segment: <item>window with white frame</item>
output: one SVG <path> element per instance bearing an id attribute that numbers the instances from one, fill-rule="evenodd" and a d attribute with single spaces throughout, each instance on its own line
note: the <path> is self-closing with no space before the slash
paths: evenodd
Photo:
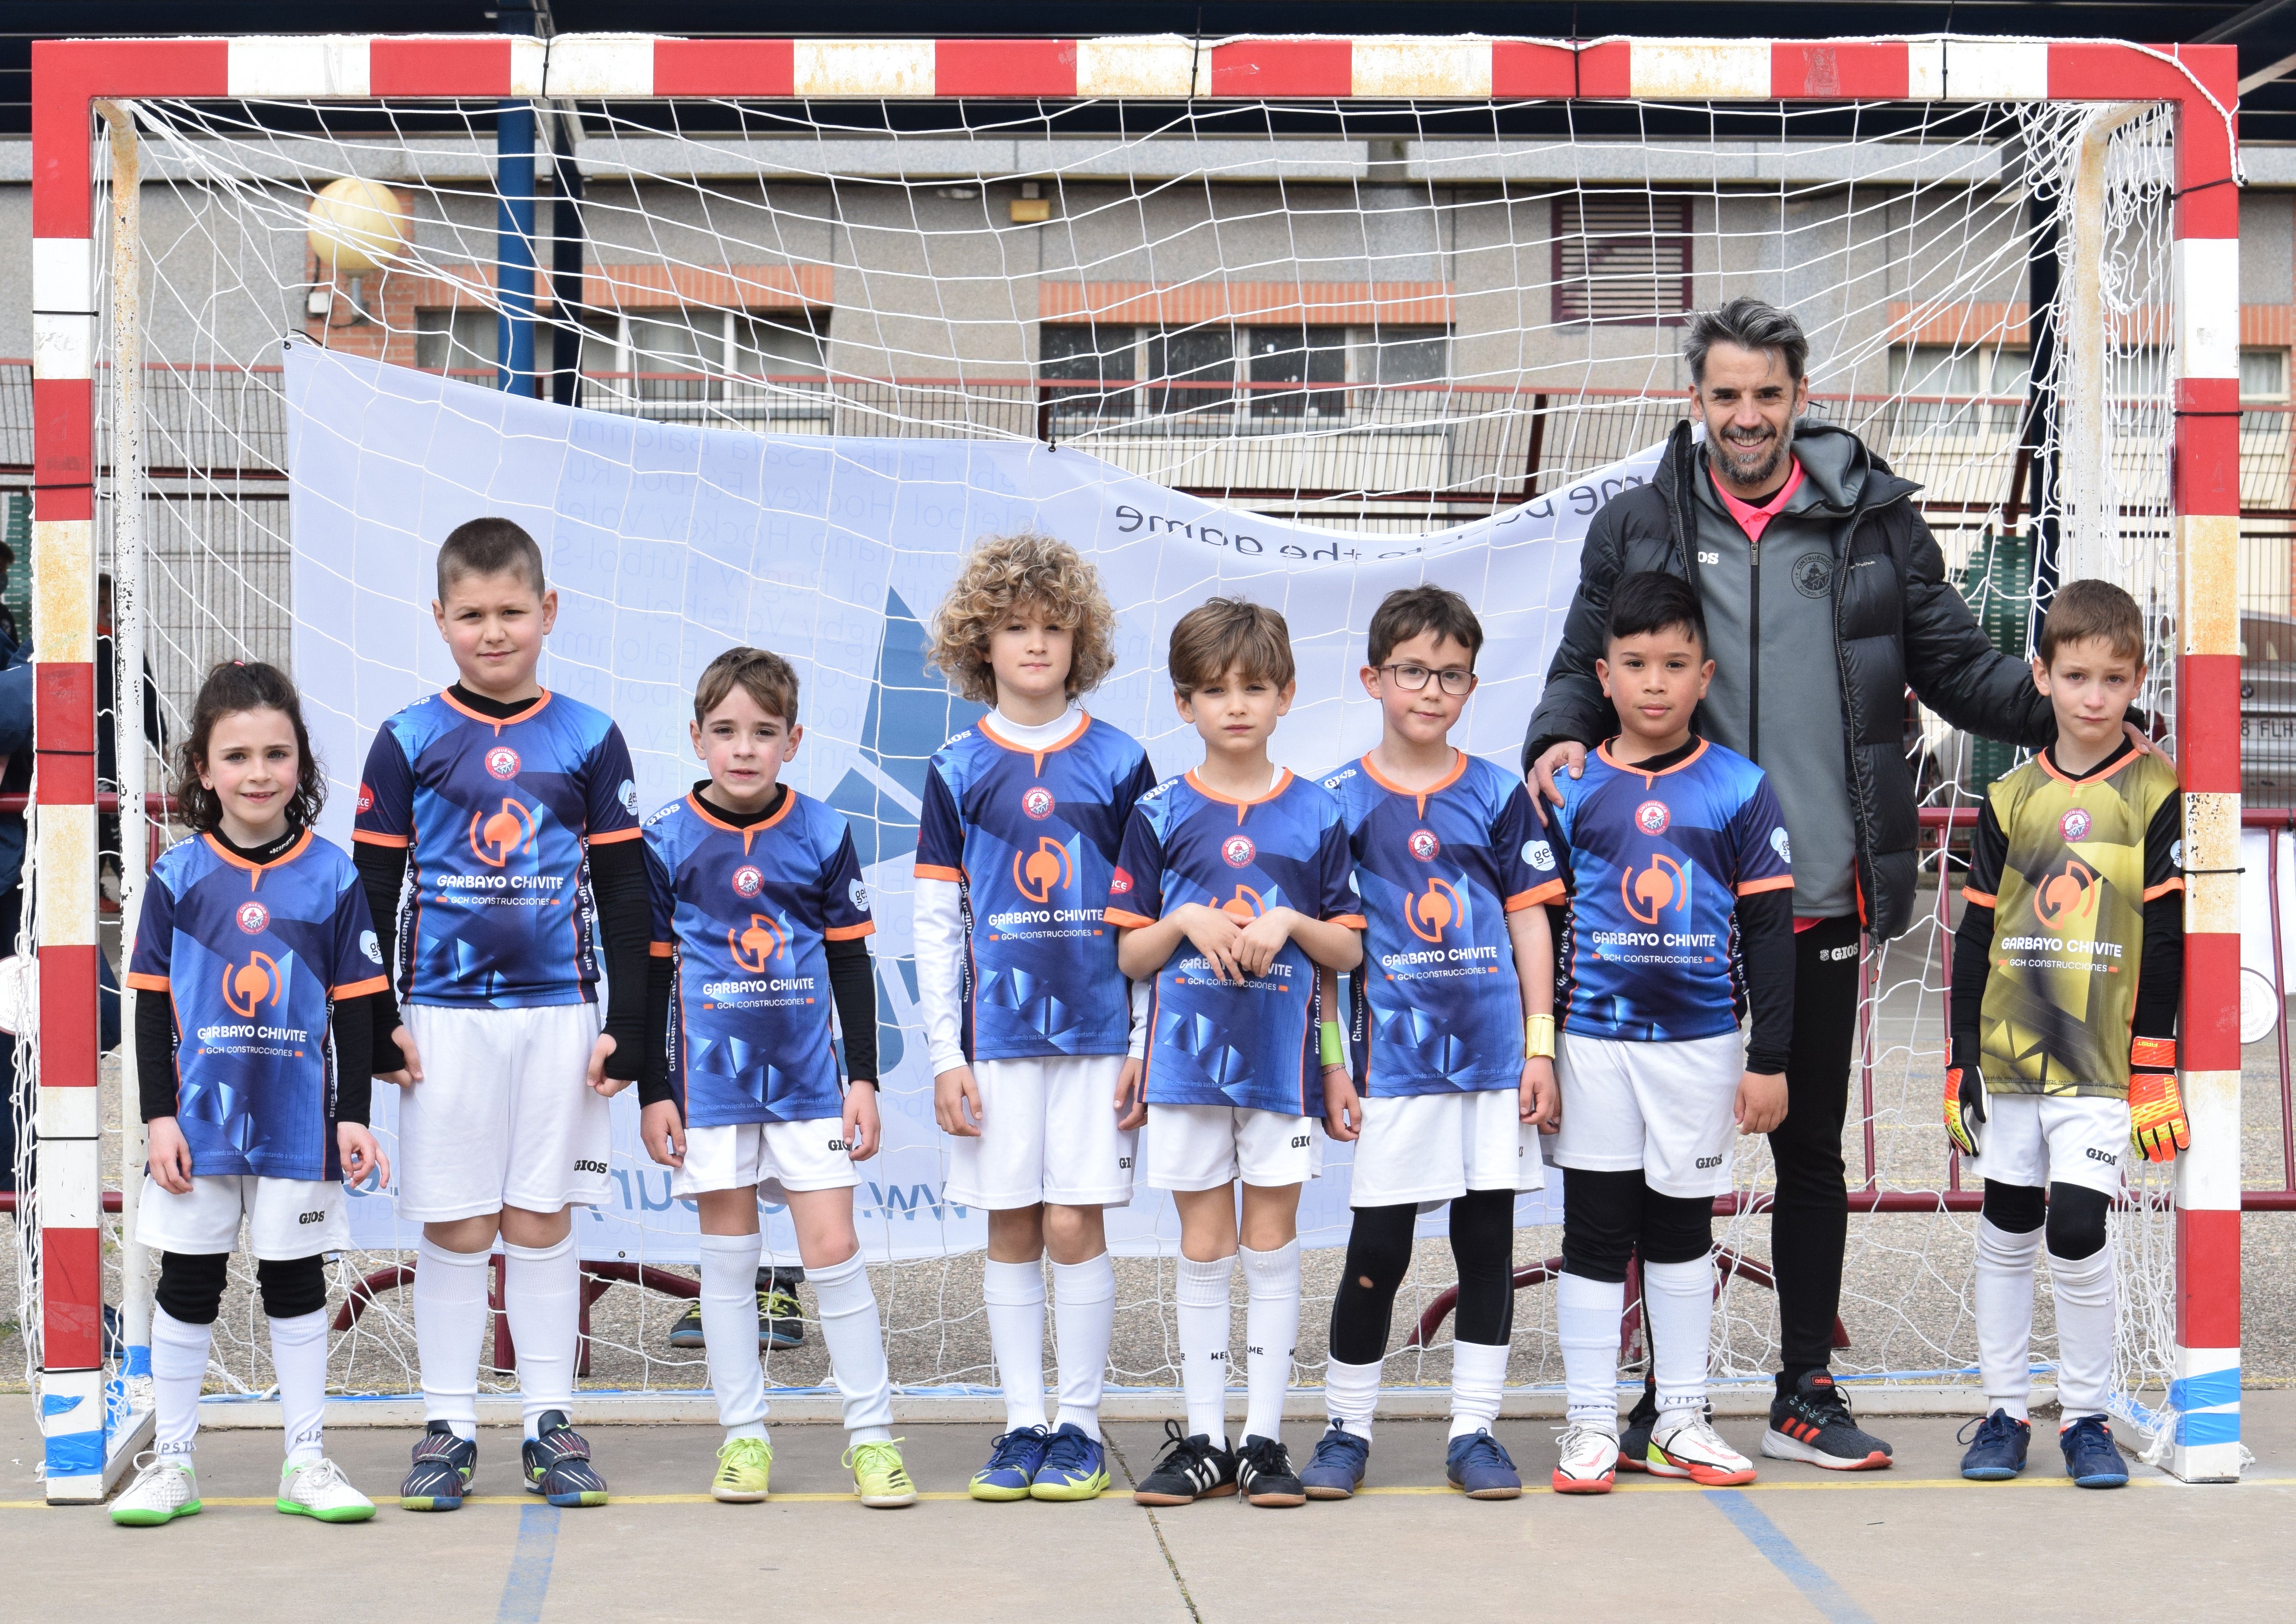
<path id="1" fill-rule="evenodd" d="M 1040 328 L 1038 377 L 1044 397 L 1055 414 L 1064 416 L 1230 417 L 1237 414 L 1270 422 L 1332 421 L 1368 409 L 1376 392 L 1440 384 L 1449 377 L 1450 329 L 1438 325 L 1198 324 L 1184 327 L 1119 326 L 1046 322 Z"/>
<path id="2" fill-rule="evenodd" d="M 1895 347 L 1890 352 L 1890 387 L 1893 396 L 1908 397 L 1898 407 L 1904 431 L 1968 434 L 2014 431 L 2030 377 L 2030 354 L 2024 347 L 2004 344 L 1972 346 L 1915 344 Z"/>
<path id="3" fill-rule="evenodd" d="M 2288 396 L 2288 352 L 2284 348 L 2243 347 L 2239 352 L 2241 400 L 2267 404 L 2286 402 Z"/>
<path id="4" fill-rule="evenodd" d="M 756 400 L 777 409 L 806 406 L 824 382 L 830 311 L 822 308 L 726 309 L 666 308 L 656 309 L 589 311 L 584 320 L 592 336 L 585 347 L 585 372 L 613 374 L 614 392 L 652 402 Z"/>

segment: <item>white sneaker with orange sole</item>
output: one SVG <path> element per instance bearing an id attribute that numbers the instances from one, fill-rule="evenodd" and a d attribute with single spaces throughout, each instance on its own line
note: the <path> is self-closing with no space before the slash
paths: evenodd
<path id="1" fill-rule="evenodd" d="M 1645 1458 L 1646 1470 L 1654 1476 L 1688 1480 L 1703 1487 L 1739 1486 L 1755 1480 L 1756 1472 L 1751 1462 L 1726 1444 L 1698 1410 L 1690 1410 L 1662 1416 L 1652 1432 Z"/>
<path id="2" fill-rule="evenodd" d="M 1589 1426 L 1572 1425 L 1559 1439 L 1560 1458 L 1551 1481 L 1554 1492 L 1569 1494 L 1605 1494 L 1611 1491 L 1620 1458 L 1619 1440 L 1614 1434 Z"/>

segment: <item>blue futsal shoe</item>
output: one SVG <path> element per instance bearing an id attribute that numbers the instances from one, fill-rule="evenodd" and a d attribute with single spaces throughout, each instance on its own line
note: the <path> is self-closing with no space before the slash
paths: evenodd
<path id="1" fill-rule="evenodd" d="M 2128 1483 L 2128 1472 L 2103 1417 L 2089 1415 L 2061 1431 L 2059 1441 L 2064 1456 L 2066 1472 L 2079 1487 L 2095 1489 L 2119 1488 Z"/>
<path id="2" fill-rule="evenodd" d="M 1369 1441 L 1335 1423 L 1319 1439 L 1310 1460 L 1299 1476 L 1308 1499 L 1339 1500 L 1351 1497 L 1365 1476 Z"/>
<path id="3" fill-rule="evenodd" d="M 478 1455 L 476 1442 L 459 1439 L 446 1422 L 431 1422 L 413 1452 L 411 1471 L 402 1484 L 399 1504 L 404 1510 L 420 1512 L 449 1511 L 461 1507 L 474 1472 Z"/>
<path id="4" fill-rule="evenodd" d="M 1062 1423 L 1050 1437 L 1041 1464 L 1031 1482 L 1029 1495 L 1034 1499 L 1050 1501 L 1078 1501 L 1096 1498 L 1111 1486 L 1103 1444 L 1073 1423 Z"/>
<path id="5" fill-rule="evenodd" d="M 1969 1429 L 1964 1427 L 1961 1440 L 1969 1443 L 1960 1468 L 1964 1478 L 1978 1480 L 2006 1480 L 2017 1477 L 2026 1466 L 2031 1432 L 2030 1422 L 2010 1417 L 2005 1410 L 1997 1408 L 1974 1424 L 1974 1439 L 1968 1437 Z"/>
<path id="6" fill-rule="evenodd" d="M 1043 1426 L 1013 1429 L 997 1436 L 992 1442 L 989 1460 L 972 1478 L 968 1492 L 974 1500 L 1004 1502 L 1030 1498 L 1033 1480 L 1045 1460 L 1050 1437 Z"/>
<path id="7" fill-rule="evenodd" d="M 1521 1480 L 1506 1450 L 1486 1431 L 1480 1431 L 1451 1439 L 1447 1455 L 1447 1475 L 1450 1483 L 1471 1497 L 1481 1499 L 1510 1499 L 1521 1497 Z"/>
<path id="8" fill-rule="evenodd" d="M 521 1462 L 528 1491 L 543 1496 L 551 1505 L 566 1508 L 599 1506 L 609 1503 L 608 1485 L 592 1464 L 588 1442 L 570 1426 L 563 1412 L 552 1409 L 538 1417 L 537 1437 L 521 1444 Z"/>

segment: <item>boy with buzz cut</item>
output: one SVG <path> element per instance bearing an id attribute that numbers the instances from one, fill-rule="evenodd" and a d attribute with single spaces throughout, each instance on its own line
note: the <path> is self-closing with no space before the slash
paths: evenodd
<path id="1" fill-rule="evenodd" d="M 758 1341 L 759 1195 L 785 1203 L 811 1280 L 851 1443 L 845 1458 L 865 1506 L 913 1505 L 918 1497 L 891 1434 L 891 1391 L 878 1312 L 852 1218 L 855 1165 L 879 1150 L 875 976 L 865 939 L 875 930 L 851 832 L 841 814 L 779 782 L 802 740 L 797 674 L 779 654 L 738 646 L 713 660 L 697 684 L 691 741 L 708 776 L 646 821 L 644 844 L 652 893 L 652 965 L 641 1134 L 653 1161 L 676 1169 L 672 1194 L 697 1202 L 701 1233 L 701 1306 L 710 1382 L 726 1431 L 711 1494 L 725 1503 L 767 1499 L 771 1456 Z M 841 1082 L 831 1010 L 845 1038 Z"/>
<path id="2" fill-rule="evenodd" d="M 951 1137 L 947 1199 L 988 1212 L 983 1300 L 1007 1418 L 969 1489 L 972 1498 L 992 1502 L 1095 1499 L 1110 1484 L 1098 1420 L 1117 1295 L 1102 1209 L 1131 1201 L 1136 1136 L 1119 1119 L 1136 1078 L 1131 995 L 1101 915 L 1128 812 L 1155 779 L 1141 745 L 1080 707 L 1114 665 L 1114 615 L 1093 570 L 1070 545 L 1037 533 L 985 539 L 968 556 L 935 618 L 931 660 L 966 699 L 995 708 L 932 756 L 926 776 L 915 873 L 915 959 L 939 1125 Z M 1052 1257 L 1059 1390 L 1056 1425 L 1048 1428 L 1043 1382 L 1046 1253 Z"/>
<path id="3" fill-rule="evenodd" d="M 603 1505 L 608 1489 L 570 1424 L 581 1285 L 570 1210 L 606 1199 L 611 1138 L 607 1099 L 641 1073 L 644 1035 L 650 902 L 630 759 L 619 729 L 601 711 L 537 685 L 536 668 L 558 609 L 535 540 L 509 519 L 488 517 L 458 526 L 439 546 L 433 618 L 460 674 L 452 687 L 399 710 L 378 729 L 358 793 L 353 849 L 396 990 L 378 995 L 376 1075 L 400 1085 L 398 1214 L 424 1226 L 412 1295 L 427 1424 L 399 1497 L 403 1509 L 442 1512 L 460 1506 L 477 1464 L 475 1386 L 488 1311 L 488 1254 L 498 1237 L 505 1252 L 503 1309 L 516 1348 L 525 1431 L 524 1486 L 558 1506 Z M 597 991 L 601 937 L 611 1001 L 602 1022 Z"/>
<path id="4" fill-rule="evenodd" d="M 1364 921 L 1350 883 L 1352 862 L 1341 808 L 1325 790 L 1272 764 L 1267 742 L 1293 698 L 1295 668 L 1287 625 L 1278 612 L 1241 599 L 1215 598 L 1182 616 L 1172 630 L 1168 660 L 1178 711 L 1204 741 L 1202 765 L 1156 786 L 1132 812 L 1107 898 L 1106 919 L 1123 931 L 1117 956 L 1125 975 L 1154 983 L 1143 1103 L 1128 1120 L 1144 1121 L 1148 1183 L 1171 1192 L 1182 1226 L 1176 1306 L 1187 1423 L 1167 1422 L 1168 1452 L 1134 1493 L 1136 1503 L 1168 1506 L 1240 1491 L 1255 1506 L 1299 1506 L 1306 1496 L 1279 1434 L 1301 1304 L 1297 1210 L 1304 1182 L 1320 1171 L 1322 971 L 1348 972 L 1361 963 Z M 1242 1440 L 1230 1451 L 1224 1416 L 1232 1276 L 1240 1255 L 1248 1278 L 1248 1409 Z"/>
<path id="5" fill-rule="evenodd" d="M 2177 1081 L 2175 1033 L 2184 970 L 2179 788 L 2174 770 L 2158 753 L 2136 753 L 2122 721 L 2145 678 L 2144 617 L 2127 592 L 2098 579 L 2065 584 L 2052 601 L 2031 668 L 2056 718 L 2055 742 L 1989 786 L 1976 828 L 1952 967 L 1948 1066 L 1942 1101 L 1948 1135 L 1984 1187 L 1972 1293 L 1988 1413 L 1963 1461 L 1963 1476 L 1985 1481 L 2013 1479 L 2024 1468 L 2030 1442 L 2030 1354 L 2036 1252 L 2046 1243 L 2055 1300 L 2061 1446 L 2067 1474 L 2082 1488 L 2119 1488 L 2128 1480 L 2105 1418 L 2116 1328 L 2113 1263 L 2107 1226 L 2129 1144 L 2156 1162 L 2190 1146 Z"/>
<path id="6" fill-rule="evenodd" d="M 1516 1498 L 1521 1480 L 1493 1434 L 1511 1346 L 1515 1194 L 1545 1183 L 1537 1131 L 1554 1117 L 1553 943 L 1544 905 L 1562 896 L 1555 859 L 1521 779 L 1448 742 L 1472 691 L 1483 630 L 1464 596 L 1431 585 L 1390 593 L 1371 619 L 1363 685 L 1382 708 L 1382 737 L 1369 753 L 1324 775 L 1349 830 L 1371 971 L 1352 980 L 1353 1077 L 1345 1065 L 1337 1022 L 1322 1029 L 1325 1124 L 1332 1139 L 1355 1142 L 1351 1236 L 1332 1313 L 1325 1392 L 1332 1423 L 1300 1476 L 1309 1498 L 1350 1498 L 1364 1476 L 1395 1295 L 1412 1262 L 1414 1226 L 1423 1205 L 1447 1202 L 1458 1283 L 1447 1477 L 1472 1498 Z"/>
<path id="7" fill-rule="evenodd" d="M 1561 1493 L 1609 1493 L 1619 1464 L 1617 1349 L 1628 1264 L 1638 1255 L 1653 1357 L 1658 1415 L 1641 1466 L 1651 1473 L 1718 1487 L 1752 1481 L 1754 1466 L 1716 1433 L 1704 1416 L 1713 1296 L 1711 1202 L 1732 1188 L 1733 1134 L 1766 1134 L 1784 1119 L 1794 975 L 1790 841 L 1768 779 L 1751 761 L 1691 731 L 1713 676 L 1699 597 L 1684 579 L 1649 571 L 1621 578 L 1608 604 L 1606 654 L 1595 666 L 1620 726 L 1563 788 L 1554 827 L 1569 901 L 1561 944 L 1560 1124 L 1552 1158 L 1564 1170 L 1564 1238 L 1556 1306 L 1569 1410 L 1552 1487 Z"/>

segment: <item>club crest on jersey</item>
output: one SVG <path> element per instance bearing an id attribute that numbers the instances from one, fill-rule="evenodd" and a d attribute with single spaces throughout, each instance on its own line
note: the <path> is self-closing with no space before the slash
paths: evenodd
<path id="1" fill-rule="evenodd" d="M 1056 804 L 1055 798 L 1048 789 L 1037 784 L 1023 792 L 1021 802 L 1024 814 L 1033 819 L 1041 820 L 1051 815 Z"/>
<path id="2" fill-rule="evenodd" d="M 2094 914 L 2101 882 L 2094 871 L 2077 859 L 2068 858 L 2046 875 L 2036 887 L 2032 907 L 2037 920 L 2047 930 L 2061 934 Z"/>
<path id="3" fill-rule="evenodd" d="M 235 966 L 226 963 L 221 974 L 221 991 L 228 1008 L 243 1019 L 250 1019 L 266 1001 L 275 1006 L 283 1000 L 283 980 L 275 961 L 267 955 L 255 951 L 245 964 Z"/>
<path id="4" fill-rule="evenodd" d="M 506 780 L 515 777 L 520 770 L 521 761 L 518 753 L 511 747 L 498 744 L 487 751 L 484 758 L 484 765 L 490 775 L 499 779 Z"/>
<path id="5" fill-rule="evenodd" d="M 2076 807 L 2065 812 L 2059 822 L 2062 839 L 2068 843 L 2078 842 L 2087 838 L 2092 826 L 2091 814 L 2084 808 Z"/>
<path id="6" fill-rule="evenodd" d="M 726 934 L 731 956 L 740 968 L 751 974 L 762 973 L 772 958 L 787 956 L 788 945 L 785 933 L 769 915 L 752 914 L 746 927 L 738 931 L 729 928 Z"/>
<path id="7" fill-rule="evenodd" d="M 1636 808 L 1634 817 L 1636 826 L 1647 834 L 1654 836 L 1664 833 L 1670 825 L 1670 812 L 1665 803 L 1654 800 L 1645 801 Z"/>
<path id="8" fill-rule="evenodd" d="M 1048 902 L 1054 890 L 1066 890 L 1075 883 L 1074 860 L 1065 846 L 1050 837 L 1039 837 L 1037 849 L 1025 857 L 1016 850 L 1013 863 L 1013 879 L 1016 889 L 1029 900 L 1040 906 Z"/>
<path id="9" fill-rule="evenodd" d="M 746 898 L 756 897 L 762 889 L 763 878 L 761 871 L 753 865 L 745 865 L 735 870 L 731 878 L 732 887 L 738 895 Z"/>
<path id="10" fill-rule="evenodd" d="M 372 809 L 374 802 L 374 792 L 369 785 L 362 782 L 359 786 L 356 802 L 356 813 L 364 815 Z"/>
<path id="11" fill-rule="evenodd" d="M 504 797 L 498 810 L 489 815 L 473 813 L 469 825 L 469 841 L 472 852 L 482 862 L 497 868 L 504 866 L 512 855 L 521 850 L 531 851 L 537 836 L 533 814 L 514 798 Z"/>
<path id="12" fill-rule="evenodd" d="M 234 915 L 235 923 L 243 932 L 251 935 L 262 933 L 268 925 L 269 916 L 267 908 L 259 901 L 249 900 L 239 906 Z"/>
<path id="13" fill-rule="evenodd" d="M 1238 833 L 1228 838 L 1221 846 L 1221 856 L 1230 866 L 1240 868 L 1250 865 L 1256 855 L 1256 847 L 1248 835 Z"/>
<path id="14" fill-rule="evenodd" d="M 1422 828 L 1412 832 L 1407 840 L 1407 847 L 1412 856 L 1423 862 L 1432 862 L 1440 850 L 1440 841 L 1431 830 Z"/>
<path id="15" fill-rule="evenodd" d="M 1678 914 L 1687 913 L 1691 898 L 1691 874 L 1665 854 L 1653 854 L 1648 867 L 1639 872 L 1629 869 L 1621 872 L 1621 899 L 1629 915 L 1645 925 L 1655 925 L 1664 911 L 1670 907 Z"/>
<path id="16" fill-rule="evenodd" d="M 1431 943 L 1439 943 L 1447 927 L 1463 920 L 1466 908 L 1464 900 L 1454 887 L 1439 877 L 1430 877 L 1425 891 L 1411 893 L 1406 903 L 1406 923 L 1416 938 Z"/>

